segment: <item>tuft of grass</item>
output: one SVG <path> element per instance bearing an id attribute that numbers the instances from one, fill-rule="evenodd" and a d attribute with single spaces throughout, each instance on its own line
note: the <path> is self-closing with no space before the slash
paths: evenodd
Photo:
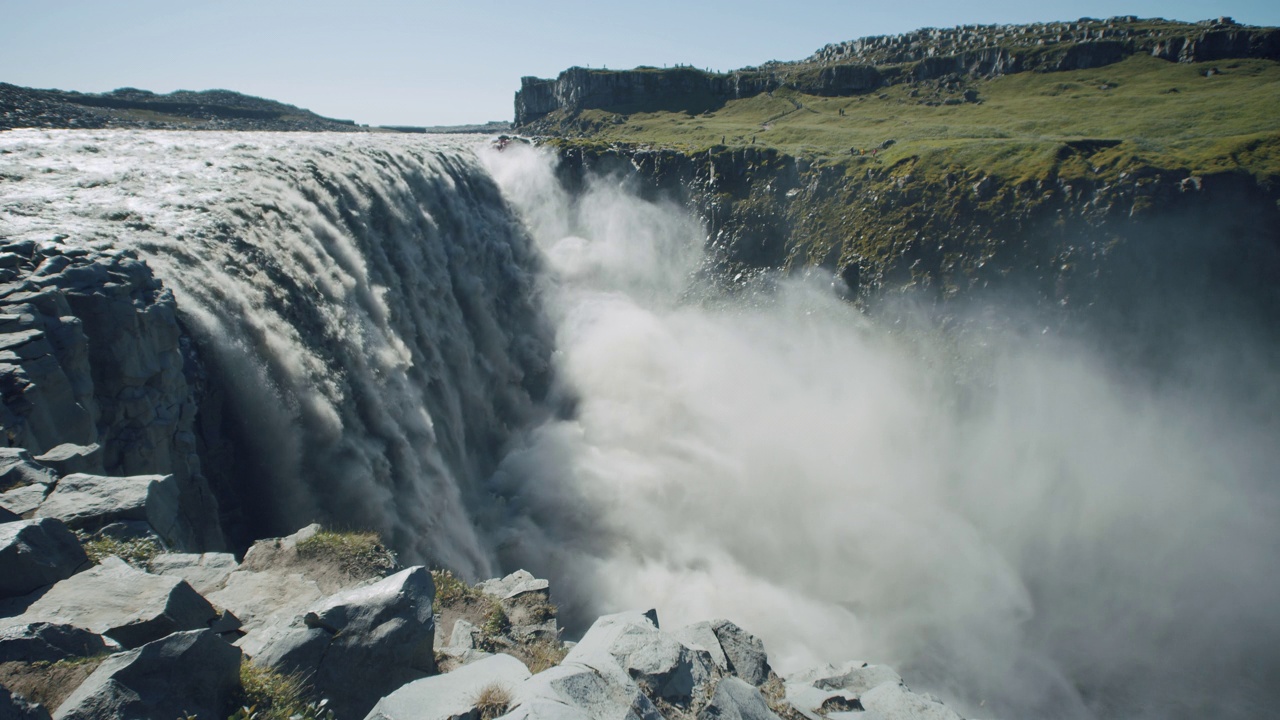
<path id="1" fill-rule="evenodd" d="M 480 626 L 480 630 L 482 635 L 487 638 L 495 638 L 504 634 L 510 627 L 510 621 L 504 609 L 496 602 L 486 615 L 484 621 Z"/>
<path id="2" fill-rule="evenodd" d="M 432 570 L 431 572 L 435 588 L 434 611 L 438 613 L 443 607 L 453 607 L 463 603 L 475 601 L 483 597 L 483 593 L 471 586 L 448 570 Z"/>
<path id="3" fill-rule="evenodd" d="M 505 686 L 499 683 L 490 683 L 479 690 L 473 701 L 479 714 L 480 720 L 493 720 L 507 713 L 513 700 L 512 692 Z"/>
<path id="4" fill-rule="evenodd" d="M 343 532 L 324 529 L 297 544 L 297 552 L 301 559 L 331 564 L 353 579 L 366 579 L 384 576 L 397 567 L 395 555 L 374 532 Z"/>
<path id="5" fill-rule="evenodd" d="M 548 639 L 541 639 L 527 644 L 520 649 L 522 657 L 531 673 L 536 674 L 560 664 L 568 653 L 567 649 L 559 641 Z"/>
<path id="6" fill-rule="evenodd" d="M 326 709 L 327 700 L 311 701 L 311 690 L 299 674 L 287 674 L 254 665 L 249 659 L 243 658 L 240 669 L 241 693 L 239 700 L 240 708 L 229 720 L 334 720 L 333 711 Z"/>
<path id="7" fill-rule="evenodd" d="M 123 540 L 104 536 L 91 538 L 80 534 L 79 538 L 87 556 L 92 563 L 99 564 L 107 557 L 116 556 L 130 565 L 145 570 L 149 569 L 150 563 L 163 549 L 153 538 L 140 538 L 129 540 Z"/>

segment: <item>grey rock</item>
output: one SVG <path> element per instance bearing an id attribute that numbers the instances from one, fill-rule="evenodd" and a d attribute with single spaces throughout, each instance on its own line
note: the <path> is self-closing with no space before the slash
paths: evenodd
<path id="1" fill-rule="evenodd" d="M 479 716 L 477 700 L 482 691 L 491 688 L 503 690 L 512 695 L 518 685 L 531 676 L 524 664 L 512 656 L 502 654 L 491 656 L 464 666 L 449 673 L 410 682 L 380 700 L 368 714 L 365 720 L 467 720 Z"/>
<path id="2" fill-rule="evenodd" d="M 548 594 L 550 585 L 546 579 L 538 579 L 526 571 L 518 570 L 503 578 L 487 580 L 478 584 L 477 589 L 491 596 L 504 600 L 512 599 L 524 594 L 534 592 Z"/>
<path id="3" fill-rule="evenodd" d="M 60 475 L 79 473 L 102 472 L 102 455 L 101 446 L 96 443 L 81 445 L 73 443 L 63 443 L 36 457 L 36 461 L 54 470 Z"/>
<path id="4" fill-rule="evenodd" d="M 434 672 L 434 619 L 431 611 L 435 588 L 428 569 L 415 566 L 372 584 L 336 593 L 317 604 L 300 619 L 285 626 L 274 624 L 248 634 L 240 644 L 258 664 L 288 672 L 306 673 L 318 693 L 331 700 L 333 710 L 341 717 L 360 717 L 367 713 L 378 700 L 404 684 Z"/>
<path id="5" fill-rule="evenodd" d="M 51 486 L 36 483 L 15 488 L 0 494 L 0 505 L 15 515 L 22 517 L 32 514 L 44 502 Z"/>
<path id="6" fill-rule="evenodd" d="M 778 716 L 770 709 L 758 688 L 736 677 L 726 677 L 718 683 L 715 693 L 710 702 L 697 715 L 697 720 L 779 720 Z"/>
<path id="7" fill-rule="evenodd" d="M 58 583 L 29 607 L 13 624 L 44 622 L 70 624 L 111 638 L 127 648 L 135 648 L 177 631 L 207 628 L 217 615 L 212 606 L 181 578 L 157 576 L 137 570 L 111 556 L 99 565 Z"/>
<path id="8" fill-rule="evenodd" d="M 183 578 L 198 592 L 206 596 L 225 587 L 228 577 L 239 567 L 233 554 L 215 552 L 199 554 L 177 553 L 165 553 L 158 555 L 150 561 L 150 571 L 156 574 L 177 576 Z"/>
<path id="9" fill-rule="evenodd" d="M 309 606 L 321 600 L 325 597 L 316 584 L 299 573 L 279 572 L 253 572 L 242 568 L 228 575 L 222 589 L 207 595 L 210 602 L 234 612 L 248 630 L 254 631 L 282 623 L 288 625 L 295 617 L 304 613 Z M 256 654 L 242 645 L 251 656 Z"/>
<path id="10" fill-rule="evenodd" d="M 731 673 L 756 686 L 763 684 L 768 678 L 771 671 L 762 641 L 731 622 L 723 619 L 712 622 L 712 629 L 718 639 L 728 661 Z"/>
<path id="11" fill-rule="evenodd" d="M 0 448 L 0 488 L 10 488 L 35 484 L 46 485 L 51 485 L 56 482 L 57 476 L 53 471 L 37 463 L 28 450 L 21 448 Z"/>
<path id="12" fill-rule="evenodd" d="M 594 720 L 661 720 L 662 716 L 652 702 L 628 676 L 615 664 L 598 669 L 565 659 L 563 663 L 533 676 L 518 688 L 515 697 L 516 709 L 504 718 L 590 718 Z"/>
<path id="13" fill-rule="evenodd" d="M 0 524 L 5 523 L 14 522 L 22 519 L 21 516 L 6 509 L 0 504 Z"/>
<path id="14" fill-rule="evenodd" d="M 838 666 L 826 665 L 813 668 L 796 673 L 787 678 L 787 683 L 801 683 L 825 690 L 846 690 L 859 696 L 866 691 L 885 683 L 902 684 L 902 678 L 893 670 L 887 666 L 852 661 Z"/>
<path id="15" fill-rule="evenodd" d="M 691 648 L 708 652 L 717 668 L 725 673 L 729 673 L 729 663 L 710 622 L 703 621 L 688 625 L 675 631 L 673 634 L 677 640 Z"/>
<path id="16" fill-rule="evenodd" d="M 14 695 L 6 688 L 0 685 L 0 720 L 49 720 L 49 714 L 44 708 L 37 704 L 28 702 L 20 696 Z"/>
<path id="17" fill-rule="evenodd" d="M 883 720 L 961 720 L 961 716 L 935 699 L 912 693 L 905 686 L 895 683 L 884 683 L 864 693 L 861 698 L 862 705 L 868 713 L 875 713 Z"/>
<path id="18" fill-rule="evenodd" d="M 0 524 L 0 597 L 14 597 L 27 594 L 39 588 L 69 577 L 88 563 L 88 559 L 76 536 L 60 521 L 50 518 L 41 518 Z"/>
<path id="19" fill-rule="evenodd" d="M 174 633 L 133 650 L 108 657 L 63 703 L 53 715 L 58 720 L 94 720 L 142 718 L 168 720 L 194 715 L 201 718 L 223 718 L 226 707 L 239 686 L 240 651 L 207 629 Z"/>
<path id="20" fill-rule="evenodd" d="M 710 653 L 684 645 L 671 634 L 660 631 L 650 614 L 631 612 L 605 616 L 597 620 L 582 639 L 566 656 L 565 663 L 575 663 L 603 672 L 621 670 L 623 675 L 636 681 L 647 694 L 664 699 L 678 705 L 687 705 L 696 694 L 700 694 L 708 683 L 719 676 Z"/>
<path id="21" fill-rule="evenodd" d="M 494 653 L 468 648 L 442 647 L 435 650 L 436 656 L 439 661 L 439 670 L 446 673 L 463 666 L 493 655 Z"/>
<path id="22" fill-rule="evenodd" d="M 101 636 L 81 628 L 70 625 L 41 622 L 8 627 L 0 630 L 0 663 L 16 661 L 33 662 L 41 661 L 52 662 L 74 657 L 90 657 L 107 651 L 108 645 Z"/>
<path id="23" fill-rule="evenodd" d="M 58 518 L 73 528 L 95 529 L 116 521 L 146 521 L 166 543 L 180 548 L 192 545 L 191 532 L 179 512 L 179 489 L 173 476 L 150 475 L 111 477 L 77 473 L 62 478 L 45 501 L 36 511 L 37 516 Z"/>
<path id="24" fill-rule="evenodd" d="M 475 625 L 464 619 L 460 619 L 455 622 L 448 644 L 449 647 L 461 649 L 473 649 L 476 647 L 475 642 L 475 636 L 477 629 Z"/>

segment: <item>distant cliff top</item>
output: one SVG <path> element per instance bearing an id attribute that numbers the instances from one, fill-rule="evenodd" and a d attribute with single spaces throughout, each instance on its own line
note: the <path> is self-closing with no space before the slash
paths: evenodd
<path id="1" fill-rule="evenodd" d="M 330 119 L 291 105 L 226 90 L 188 91 L 184 90 L 163 94 L 132 88 L 123 88 L 100 94 L 26 88 L 0 82 L 0 130 L 27 127 L 62 128 L 140 128 L 163 129 L 307 131 L 359 131 L 363 129 L 351 121 Z"/>
<path id="2" fill-rule="evenodd" d="M 890 86 L 941 80 L 988 79 L 1030 71 L 1041 72 L 1086 70 L 1111 65 L 1140 54 L 1175 63 L 1213 62 L 1228 59 L 1280 59 L 1280 29 L 1243 26 L 1226 17 L 1194 23 L 1124 16 L 1111 18 L 1015 25 L 965 25 L 949 29 L 924 29 L 899 35 L 867 37 L 825 46 L 807 59 L 793 62 L 772 61 L 726 73 L 714 73 L 683 66 L 666 69 L 647 67 L 617 71 L 570 68 L 554 79 L 524 78 L 515 99 L 515 125 L 559 135 L 584 110 L 606 110 L 622 115 L 644 112 L 681 110 L 695 114 L 717 109 L 727 102 L 785 90 L 821 97 L 846 97 L 867 94 Z"/>

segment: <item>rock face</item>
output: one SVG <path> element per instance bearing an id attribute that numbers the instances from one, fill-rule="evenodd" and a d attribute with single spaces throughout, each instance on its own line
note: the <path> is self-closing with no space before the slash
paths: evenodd
<path id="1" fill-rule="evenodd" d="M 59 720 L 99 720 L 103 718 L 221 718 L 239 684 L 240 651 L 207 629 L 172 634 L 131 651 L 111 656 L 78 688 L 65 700 L 53 716 Z"/>
<path id="2" fill-rule="evenodd" d="M 40 622 L 8 627 L 0 631 L 0 662 L 53 662 L 76 657 L 90 657 L 107 652 L 108 646 L 101 636 L 84 629 L 69 625 Z"/>
<path id="3" fill-rule="evenodd" d="M 184 374 L 184 360 L 174 298 L 129 249 L 98 252 L 51 243 L 40 245 L 29 241 L 0 247 L 14 260 L 0 270 L 0 418 L 10 445 L 46 455 L 55 466 L 108 475 L 173 474 L 178 492 L 178 511 L 190 529 L 191 541 L 206 549 L 223 548 L 216 501 L 201 473 L 192 427 L 196 406 Z M 26 486 L 37 480 L 28 473 Z"/>
<path id="4" fill-rule="evenodd" d="M 12 597 L 26 594 L 38 588 L 67 578 L 89 562 L 76 536 L 60 521 L 48 518 L 34 520 L 8 522 L 0 525 L 0 597 Z"/>
<path id="5" fill-rule="evenodd" d="M 111 523 L 135 521 L 146 522 L 168 545 L 179 548 L 191 547 L 194 543 L 191 531 L 179 511 L 179 489 L 173 476 L 148 475 L 125 477 L 109 477 L 76 473 L 62 478 L 36 512 L 36 516 L 56 518 L 77 529 L 97 530 Z"/>

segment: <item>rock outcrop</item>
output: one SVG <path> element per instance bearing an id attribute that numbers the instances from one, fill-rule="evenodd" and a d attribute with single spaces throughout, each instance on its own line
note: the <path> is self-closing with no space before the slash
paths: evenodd
<path id="1" fill-rule="evenodd" d="M 11 259 L 0 270 L 0 422 L 8 445 L 45 458 L 56 468 L 111 476 L 172 475 L 177 497 L 176 518 L 155 529 L 179 545 L 217 551 L 224 545 L 214 496 L 201 472 L 193 426 L 197 404 L 184 374 L 184 355 L 174 299 L 131 250 L 97 252 L 51 242 L 41 245 L 28 241 L 0 247 L 0 252 Z M 55 472 L 38 470 L 30 456 L 10 454 L 4 462 L 15 475 L 0 504 L 22 515 L 34 508 L 37 485 L 51 490 Z"/>
<path id="2" fill-rule="evenodd" d="M 48 518 L 32 520 L 18 520 L 0 524 L 0 598 L 20 596 L 69 577 L 88 563 L 86 555 L 75 535 L 59 520 Z"/>

